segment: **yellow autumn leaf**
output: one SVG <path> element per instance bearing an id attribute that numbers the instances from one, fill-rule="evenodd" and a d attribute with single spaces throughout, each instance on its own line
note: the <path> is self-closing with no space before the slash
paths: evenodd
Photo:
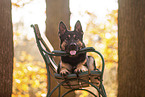
<path id="1" fill-rule="evenodd" d="M 22 90 L 24 91 L 28 91 L 28 85 L 24 84 L 22 84 Z"/>

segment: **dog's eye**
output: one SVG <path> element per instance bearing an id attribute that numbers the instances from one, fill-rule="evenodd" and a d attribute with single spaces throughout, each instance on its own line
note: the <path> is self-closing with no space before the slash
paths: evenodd
<path id="1" fill-rule="evenodd" d="M 67 37 L 64 39 L 68 40 L 71 38 Z"/>
<path id="2" fill-rule="evenodd" d="M 70 35 L 69 35 L 64 39 L 69 40 L 70 40 Z"/>

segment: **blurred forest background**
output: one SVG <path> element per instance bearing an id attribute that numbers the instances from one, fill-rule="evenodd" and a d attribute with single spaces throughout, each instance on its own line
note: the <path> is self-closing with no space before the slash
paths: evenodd
<path id="1" fill-rule="evenodd" d="M 29 26 L 32 24 L 38 24 L 40 29 L 40 33 L 44 33 L 46 29 L 45 23 L 46 19 L 46 5 L 45 0 L 12 0 L 12 16 L 14 36 L 14 59 L 13 82 L 13 90 L 12 97 L 45 97 L 47 92 L 47 81 L 46 70 L 45 65 L 36 46 L 35 38 L 34 36 L 33 29 Z M 118 48 L 118 31 L 117 33 L 118 27 L 117 29 L 118 7 L 117 0 L 70 0 L 69 3 L 71 15 L 70 18 L 70 29 L 73 29 L 74 25 L 77 20 L 80 20 L 82 24 L 84 33 L 84 41 L 87 47 L 93 47 L 100 52 L 101 52 L 105 59 L 105 64 L 106 64 L 105 68 L 104 79 L 103 83 L 106 90 L 107 94 L 108 97 L 116 97 L 117 95 L 117 76 L 118 56 L 117 52 Z M 90 97 L 90 95 L 86 92 L 84 92 L 76 91 L 76 94 L 79 94 L 79 97 Z M 92 54 L 90 54 L 94 56 L 97 64 L 97 67 L 100 68 L 100 58 Z M 92 89 L 91 87 L 88 88 Z"/>

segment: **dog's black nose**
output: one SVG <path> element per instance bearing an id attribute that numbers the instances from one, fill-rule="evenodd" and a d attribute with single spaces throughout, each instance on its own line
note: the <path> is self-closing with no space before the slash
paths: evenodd
<path id="1" fill-rule="evenodd" d="M 76 43 L 71 43 L 70 45 L 71 47 L 75 47 L 76 45 Z"/>
<path id="2" fill-rule="evenodd" d="M 72 46 L 72 47 L 77 45 L 75 44 L 77 43 L 73 43 L 69 45 Z"/>
<path id="3" fill-rule="evenodd" d="M 70 49 L 73 50 L 77 49 L 76 48 L 76 43 L 71 43 L 70 45 Z"/>

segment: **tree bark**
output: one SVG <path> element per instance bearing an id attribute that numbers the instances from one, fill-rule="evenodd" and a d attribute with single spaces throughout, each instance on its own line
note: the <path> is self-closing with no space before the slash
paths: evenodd
<path id="1" fill-rule="evenodd" d="M 60 48 L 59 45 L 60 41 L 59 43 L 58 33 L 58 29 L 60 21 L 62 21 L 66 24 L 67 28 L 70 28 L 70 17 L 69 4 L 69 0 L 56 0 L 58 1 L 50 0 L 46 0 L 46 16 L 47 14 L 46 23 L 46 36 L 49 40 L 53 46 L 55 50 L 58 50 Z"/>
<path id="2" fill-rule="evenodd" d="M 119 41 L 118 45 L 119 47 L 118 51 L 119 57 L 118 76 L 118 97 L 145 97 L 145 0 L 119 0 L 119 12 L 118 21 L 119 19 L 118 30 L 119 34 L 118 35 Z"/>
<path id="3" fill-rule="evenodd" d="M 11 10 L 11 0 L 1 0 L 0 3 L 0 97 L 10 97 L 12 93 L 12 80 L 13 76 L 12 78 L 13 70 L 13 34 L 12 27 Z"/>
<path id="4" fill-rule="evenodd" d="M 46 17 L 47 15 L 46 22 L 46 36 L 54 48 L 55 50 L 59 50 L 60 48 L 60 43 L 58 34 L 58 30 L 60 21 L 63 21 L 66 25 L 69 30 L 70 26 L 70 17 L 69 4 L 69 0 L 56 0 L 58 1 L 50 0 L 46 0 Z M 57 85 L 56 78 L 55 80 L 52 76 L 51 78 L 51 90 Z M 61 94 L 65 93 L 67 91 L 69 90 L 63 88 L 62 86 L 61 88 Z M 55 91 L 57 92 L 53 93 L 52 97 L 57 97 L 58 95 L 58 90 Z M 73 93 L 71 93 L 66 96 L 68 97 L 75 97 L 75 94 Z M 56 59 L 56 61 L 55 59 L 56 63 L 58 63 L 60 59 Z M 52 70 L 51 72 L 53 73 Z"/>

